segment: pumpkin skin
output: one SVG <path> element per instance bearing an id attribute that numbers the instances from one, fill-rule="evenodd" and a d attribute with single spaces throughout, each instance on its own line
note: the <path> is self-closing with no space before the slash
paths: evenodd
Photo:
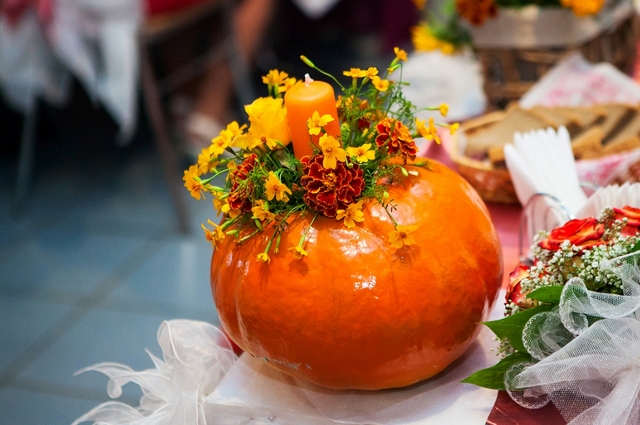
<path id="1" fill-rule="evenodd" d="M 420 226 L 414 233 L 415 244 L 394 250 L 387 239 L 394 226 L 384 209 L 374 201 L 363 207 L 365 219 L 353 229 L 347 229 L 340 220 L 318 217 L 308 233 L 304 247 L 309 256 L 296 260 L 289 248 L 295 247 L 314 214 L 292 218 L 289 228 L 282 236 L 279 254 L 269 253 L 272 262 L 266 264 L 255 259 L 263 251 L 274 229 L 268 229 L 239 246 L 228 236 L 214 251 L 211 264 L 211 288 L 222 325 L 232 340 L 247 353 L 290 375 L 328 388 L 373 390 L 406 386 L 436 375 L 464 353 L 473 342 L 497 295 L 503 272 L 502 254 L 498 238 L 485 205 L 473 188 L 457 174 L 442 164 L 430 160 L 431 169 L 407 166 L 419 173 L 389 187 L 388 192 L 397 208 L 392 214 L 399 224 Z"/>

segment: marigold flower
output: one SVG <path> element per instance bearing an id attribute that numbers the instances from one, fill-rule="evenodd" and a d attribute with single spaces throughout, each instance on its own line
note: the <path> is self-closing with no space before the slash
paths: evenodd
<path id="1" fill-rule="evenodd" d="M 420 120 L 416 118 L 416 126 L 417 130 L 421 136 L 428 140 L 433 141 L 435 140 L 436 144 L 440 144 L 441 140 L 437 132 L 437 128 L 435 125 L 433 118 L 429 118 L 429 124 L 428 128 L 425 124 L 426 120 Z"/>
<path id="2" fill-rule="evenodd" d="M 348 147 L 347 151 L 350 157 L 355 157 L 356 161 L 360 163 L 364 163 L 375 159 L 375 151 L 370 149 L 373 144 L 367 143 L 357 147 Z"/>
<path id="3" fill-rule="evenodd" d="M 210 147 L 209 146 L 210 155 L 215 158 L 219 156 L 224 152 L 227 147 L 229 147 L 232 141 L 228 134 L 222 131 L 219 135 L 212 139 Z"/>
<path id="4" fill-rule="evenodd" d="M 460 124 L 456 122 L 450 125 L 449 124 L 450 135 L 454 135 L 457 130 L 459 129 L 460 125 Z"/>
<path id="5" fill-rule="evenodd" d="M 197 163 L 199 171 L 199 175 L 205 174 L 210 172 L 217 166 L 218 162 L 213 160 L 211 153 L 210 147 L 205 147 L 198 156 Z"/>
<path id="6" fill-rule="evenodd" d="M 574 14 L 579 17 L 584 17 L 598 13 L 602 8 L 606 0 L 561 0 L 561 5 L 564 7 L 571 7 Z"/>
<path id="7" fill-rule="evenodd" d="M 334 119 L 330 114 L 326 114 L 321 116 L 319 115 L 318 111 L 314 111 L 311 118 L 310 117 L 307 123 L 309 130 L 309 135 L 320 135 L 321 129 L 334 120 Z"/>
<path id="8" fill-rule="evenodd" d="M 414 244 L 416 242 L 410 234 L 419 227 L 415 225 L 408 226 L 404 226 L 398 225 L 395 230 L 388 234 L 390 243 L 392 247 L 397 249 Z"/>
<path id="9" fill-rule="evenodd" d="M 204 186 L 200 180 L 199 175 L 201 175 L 200 169 L 197 165 L 193 165 L 189 167 L 189 169 L 184 171 L 183 180 L 185 182 L 184 185 L 190 193 L 195 199 L 200 200 L 201 194 L 204 199 Z"/>
<path id="10" fill-rule="evenodd" d="M 394 47 L 394 52 L 396 56 L 397 60 L 406 62 L 408 58 L 407 59 L 407 55 L 406 51 L 398 47 Z"/>
<path id="11" fill-rule="evenodd" d="M 369 67 L 366 72 L 366 73 L 365 77 L 371 79 L 375 76 L 378 75 L 378 69 L 375 67 Z"/>
<path id="12" fill-rule="evenodd" d="M 301 259 L 308 255 L 308 253 L 302 246 L 298 245 L 294 247 L 290 247 L 289 250 L 292 251 L 295 259 Z"/>
<path id="13" fill-rule="evenodd" d="M 263 252 L 258 254 L 256 260 L 260 262 L 266 263 L 270 263 L 270 259 L 271 260 L 269 256 L 266 252 Z"/>
<path id="14" fill-rule="evenodd" d="M 448 104 L 442 103 L 439 107 L 439 111 L 442 116 L 445 117 L 447 116 L 449 109 L 449 108 Z"/>
<path id="15" fill-rule="evenodd" d="M 474 25 L 481 25 L 484 21 L 490 17 L 493 17 L 497 15 L 498 10 L 494 0 L 456 0 L 456 9 L 459 15 Z"/>
<path id="16" fill-rule="evenodd" d="M 405 156 L 414 157 L 417 153 L 417 147 L 407 127 L 406 127 L 399 121 L 385 117 L 376 127 L 378 135 L 375 140 L 377 145 L 380 147 L 386 146 L 390 154 L 395 154 L 400 153 Z"/>
<path id="17" fill-rule="evenodd" d="M 373 76 L 371 79 L 372 83 L 378 91 L 383 92 L 387 90 L 388 90 L 390 84 L 389 80 L 383 79 L 377 76 Z"/>
<path id="18" fill-rule="evenodd" d="M 359 68 L 352 68 L 348 71 L 343 71 L 343 75 L 354 78 L 362 78 L 366 76 L 367 72 L 362 70 Z"/>
<path id="19" fill-rule="evenodd" d="M 276 70 L 278 69 L 273 69 L 268 72 L 268 74 L 262 77 L 262 82 L 267 85 L 271 87 L 279 86 L 279 85 L 283 84 L 288 76 L 286 72 Z"/>
<path id="20" fill-rule="evenodd" d="M 335 169 L 338 161 L 342 162 L 346 161 L 347 154 L 345 150 L 341 148 L 340 143 L 332 136 L 325 134 L 319 138 L 319 143 L 324 158 L 323 161 L 323 167 L 331 169 Z"/>
<path id="21" fill-rule="evenodd" d="M 200 224 L 203 230 L 205 235 L 205 239 L 211 243 L 215 247 L 219 241 L 221 241 L 225 238 L 225 234 L 221 226 L 214 223 L 210 220 L 207 221 L 209 225 L 213 226 L 212 230 L 207 228 L 204 224 Z"/>
<path id="22" fill-rule="evenodd" d="M 302 187 L 305 191 L 302 199 L 310 209 L 323 213 L 327 217 L 336 217 L 338 209 L 345 209 L 361 195 L 365 184 L 362 170 L 358 164 L 352 164 L 351 168 L 347 167 L 344 162 L 338 162 L 335 170 L 323 166 L 324 159 L 322 155 L 316 155 L 311 157 L 303 157 L 301 161 L 303 166 L 303 174 L 300 181 Z"/>
<path id="23" fill-rule="evenodd" d="M 268 200 L 273 200 L 275 196 L 277 201 L 282 201 L 287 202 L 289 198 L 288 199 L 288 194 L 292 193 L 290 189 L 286 185 L 282 183 L 273 171 L 268 172 L 268 178 L 265 184 L 265 190 Z"/>
<path id="24" fill-rule="evenodd" d="M 420 10 L 424 9 L 425 6 L 427 2 L 427 0 L 411 0 L 415 7 Z"/>
<path id="25" fill-rule="evenodd" d="M 255 167 L 258 159 L 257 155 L 253 153 L 245 157 L 244 161 L 235 168 L 229 171 L 228 178 L 231 183 L 230 195 L 227 200 L 231 210 L 239 210 L 242 212 L 249 212 L 252 206 L 249 198 L 254 189 L 252 185 L 248 180 L 248 176 Z"/>
<path id="26" fill-rule="evenodd" d="M 275 219 L 275 215 L 269 211 L 268 203 L 263 200 L 257 200 L 255 206 L 251 210 L 253 214 L 252 218 L 259 220 L 262 222 Z"/>
<path id="27" fill-rule="evenodd" d="M 362 211 L 362 207 L 363 201 L 358 201 L 360 202 L 350 204 L 346 209 L 341 209 L 337 210 L 336 220 L 343 220 L 345 227 L 350 228 L 355 228 L 355 222 L 362 222 L 364 219 L 364 212 Z"/>
<path id="28" fill-rule="evenodd" d="M 278 90 L 279 92 L 280 93 L 284 93 L 290 89 L 297 83 L 297 79 L 295 78 L 286 78 L 283 84 L 279 86 Z"/>

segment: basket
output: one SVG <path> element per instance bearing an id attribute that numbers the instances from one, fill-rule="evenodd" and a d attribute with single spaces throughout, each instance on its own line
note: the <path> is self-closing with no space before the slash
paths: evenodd
<path id="1" fill-rule="evenodd" d="M 494 168 L 491 163 L 474 159 L 464 155 L 465 134 L 478 130 L 499 120 L 504 116 L 503 112 L 497 111 L 479 118 L 468 121 L 462 124 L 458 132 L 453 135 L 449 147 L 449 155 L 452 161 L 456 166 L 459 174 L 468 181 L 485 202 L 507 204 L 515 204 L 519 203 L 509 172 L 506 168 Z"/>
<path id="2" fill-rule="evenodd" d="M 637 48 L 637 24 L 633 8 L 626 2 L 621 2 L 618 6 L 612 9 L 603 17 L 587 19 L 577 19 L 568 9 L 546 10 L 538 10 L 535 6 L 515 11 L 508 11 L 501 9 L 497 18 L 486 22 L 482 26 L 471 28 L 474 41 L 474 50 L 480 62 L 485 81 L 484 89 L 492 108 L 502 108 L 510 102 L 519 99 L 551 68 L 569 54 L 580 51 L 587 60 L 593 63 L 609 62 L 625 73 L 631 74 L 635 63 Z M 547 29 L 565 29 L 557 34 Z"/>

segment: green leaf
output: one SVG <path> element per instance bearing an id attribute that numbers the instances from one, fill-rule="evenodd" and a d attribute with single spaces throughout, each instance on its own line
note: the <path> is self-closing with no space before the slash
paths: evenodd
<path id="1" fill-rule="evenodd" d="M 640 241 L 638 241 L 629 252 L 630 253 L 632 253 L 640 251 Z"/>
<path id="2" fill-rule="evenodd" d="M 465 379 L 460 382 L 467 383 L 490 389 L 501 390 L 505 390 L 504 381 L 504 376 L 507 371 L 513 364 L 524 361 L 531 361 L 530 355 L 526 353 L 516 351 L 512 354 L 502 359 L 494 366 L 477 371 Z"/>
<path id="3" fill-rule="evenodd" d="M 533 291 L 526 295 L 526 298 L 536 300 L 547 303 L 555 304 L 559 304 L 561 295 L 564 287 L 559 285 L 554 285 L 552 286 L 547 286 L 539 288 Z"/>
<path id="4" fill-rule="evenodd" d="M 532 316 L 538 313 L 552 310 L 555 306 L 551 305 L 542 305 L 533 308 L 521 311 L 513 315 L 497 320 L 483 323 L 488 327 L 500 338 L 507 338 L 513 348 L 521 352 L 527 352 L 522 341 L 522 332 L 525 325 Z"/>

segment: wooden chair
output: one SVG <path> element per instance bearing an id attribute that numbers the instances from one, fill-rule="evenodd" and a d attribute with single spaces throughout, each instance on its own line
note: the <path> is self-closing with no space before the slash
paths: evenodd
<path id="1" fill-rule="evenodd" d="M 139 36 L 141 63 L 141 84 L 145 105 L 150 119 L 164 174 L 173 203 L 180 230 L 186 233 L 189 229 L 188 212 L 185 197 L 186 193 L 182 183 L 182 173 L 179 153 L 170 138 L 168 125 L 168 115 L 163 105 L 165 99 L 179 88 L 205 72 L 215 63 L 225 61 L 230 65 L 233 76 L 237 99 L 242 105 L 250 103 L 255 97 L 252 87 L 246 59 L 241 55 L 234 25 L 235 0 L 203 0 L 202 2 L 182 10 L 158 15 L 148 18 L 142 27 Z M 181 32 L 217 15 L 223 25 L 218 30 L 222 33 L 218 42 L 210 45 L 206 51 L 173 70 L 169 74 L 161 76 L 154 64 L 152 50 L 156 47 L 170 40 Z"/>

